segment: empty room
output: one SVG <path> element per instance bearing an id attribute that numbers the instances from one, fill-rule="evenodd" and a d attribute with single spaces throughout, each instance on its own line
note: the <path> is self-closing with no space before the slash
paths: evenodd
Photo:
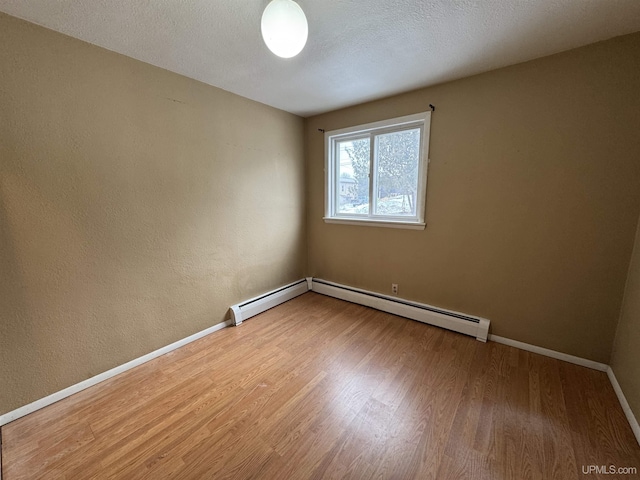
<path id="1" fill-rule="evenodd" d="M 142 1 L 0 0 L 0 480 L 37 479 L 558 479 L 640 479 L 640 3 L 636 0 L 350 0 Z"/>

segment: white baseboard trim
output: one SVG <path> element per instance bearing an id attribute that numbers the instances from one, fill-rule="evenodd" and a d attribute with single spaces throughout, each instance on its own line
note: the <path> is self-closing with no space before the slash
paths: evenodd
<path id="1" fill-rule="evenodd" d="M 231 320 L 235 326 L 239 325 L 245 320 L 307 292 L 310 288 L 308 279 L 302 279 L 297 281 L 230 307 L 231 313 Z"/>
<path id="2" fill-rule="evenodd" d="M 629 405 L 627 400 L 616 378 L 612 368 L 609 366 L 606 372 L 616 394 L 627 419 L 638 443 L 640 446 L 640 425 Z"/>
<path id="3" fill-rule="evenodd" d="M 0 426 L 1 426 L 38 410 L 54 403 L 124 372 L 158 357 L 192 342 L 228 326 L 232 324 L 231 320 L 226 320 L 206 329 L 161 348 L 114 368 L 52 394 L 36 401 L 4 414 L 0 416 Z"/>
<path id="4" fill-rule="evenodd" d="M 599 371 L 607 373 L 616 394 L 633 432 L 640 445 L 640 426 L 632 411 L 610 366 L 605 364 L 549 349 L 495 335 L 490 334 L 485 337 L 492 341 L 510 346 Z M 377 294 L 321 280 L 322 284 L 314 279 L 308 279 L 312 286 L 311 290 L 323 294 L 354 303 L 359 304 L 405 317 L 423 321 L 412 316 L 415 312 L 404 309 L 411 305 L 398 304 L 396 298 Z M 431 321 L 425 321 L 428 323 L 450 329 L 451 324 L 441 325 Z M 460 332 L 475 336 L 474 332 Z M 449 321 L 448 317 L 445 321 Z"/>
<path id="5" fill-rule="evenodd" d="M 10 422 L 36 411 L 160 356 L 233 324 L 239 325 L 244 320 L 311 290 L 330 296 L 409 318 L 409 314 L 416 313 L 409 310 L 416 305 L 398 303 L 398 299 L 324 281 L 320 284 L 309 277 L 263 295 L 231 307 L 232 318 L 227 320 L 114 368 L 0 416 L 0 427 Z M 482 321 L 483 325 L 468 333 L 482 341 L 492 341 L 600 371 L 606 372 L 634 434 L 640 445 L 640 427 L 610 366 L 597 362 L 537 346 L 487 333 L 482 340 L 482 332 L 477 332 L 478 328 L 484 328 L 485 321 L 487 331 L 490 321 L 476 317 Z M 449 329 L 451 324 L 439 325 L 437 322 L 450 322 L 449 317 L 442 321 L 435 316 L 436 322 L 419 320 L 415 320 Z M 0 467 L 0 480 L 2 480 L 1 465 Z M 441 315 L 434 312 L 427 313 Z"/>
<path id="6" fill-rule="evenodd" d="M 482 318 L 406 300 L 339 284 L 320 279 L 311 278 L 312 291 L 325 295 L 369 307 L 389 313 L 461 333 L 474 337 L 479 341 L 486 342 L 490 323 L 487 319 Z"/>
<path id="7" fill-rule="evenodd" d="M 128 362 L 57 392 L 14 410 L 0 416 L 0 427 L 20 418 L 115 376 L 219 330 L 234 324 L 238 325 L 243 320 L 282 303 L 309 290 L 309 282 L 306 278 L 298 281 L 232 307 L 232 318 L 219 323 L 213 326 Z"/>
<path id="8" fill-rule="evenodd" d="M 611 367 L 608 365 L 579 357 L 514 340 L 496 335 L 490 334 L 489 340 L 535 353 L 596 370 L 606 373 L 616 394 L 622 409 L 628 421 L 638 443 L 640 446 L 640 425 L 629 405 Z"/>
<path id="9" fill-rule="evenodd" d="M 530 344 L 491 334 L 489 336 L 489 340 L 528 351 L 582 366 L 607 373 L 609 366 L 605 364 L 560 352 Z"/>

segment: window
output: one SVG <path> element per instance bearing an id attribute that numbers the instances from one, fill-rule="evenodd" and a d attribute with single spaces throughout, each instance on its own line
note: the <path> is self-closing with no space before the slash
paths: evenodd
<path id="1" fill-rule="evenodd" d="M 325 133 L 326 177 L 325 201 L 326 205 L 325 222 L 424 229 L 424 216 L 430 121 L 430 112 L 417 114 Z"/>

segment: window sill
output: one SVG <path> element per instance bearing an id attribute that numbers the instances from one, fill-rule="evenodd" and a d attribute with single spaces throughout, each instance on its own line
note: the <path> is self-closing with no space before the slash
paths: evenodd
<path id="1" fill-rule="evenodd" d="M 377 220 L 367 219 L 365 220 L 349 218 L 323 217 L 325 223 L 340 224 L 362 226 L 408 229 L 419 230 L 424 230 L 426 226 L 426 223 L 416 222 L 409 222 L 386 220 Z"/>

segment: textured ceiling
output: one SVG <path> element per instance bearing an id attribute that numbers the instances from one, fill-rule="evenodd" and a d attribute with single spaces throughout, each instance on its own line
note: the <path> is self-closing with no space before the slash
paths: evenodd
<path id="1" fill-rule="evenodd" d="M 0 0 L 1 11 L 120 53 L 299 115 L 306 116 L 417 88 L 460 78 L 640 30 L 640 0 L 299 0 L 309 22 L 309 41 L 301 54 L 291 59 L 282 59 L 271 54 L 263 43 L 260 32 L 260 19 L 267 0 Z"/>

